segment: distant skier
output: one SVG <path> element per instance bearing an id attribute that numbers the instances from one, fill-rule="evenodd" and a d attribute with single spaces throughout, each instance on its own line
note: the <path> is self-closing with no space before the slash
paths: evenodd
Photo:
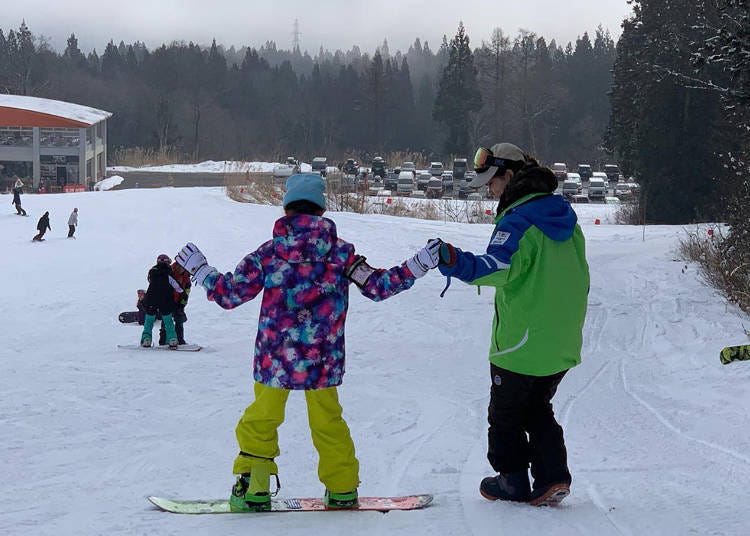
<path id="1" fill-rule="evenodd" d="M 69 217 L 68 223 L 69 229 L 68 234 L 68 238 L 75 238 L 74 235 L 76 228 L 78 224 L 78 209 L 74 207 L 73 211 Z"/>
<path id="2" fill-rule="evenodd" d="M 400 265 L 386 270 L 369 267 L 364 256 L 356 255 L 353 245 L 338 238 L 335 222 L 325 217 L 325 181 L 317 174 L 296 174 L 289 177 L 283 203 L 286 215 L 275 222 L 272 239 L 244 257 L 233 273 L 220 274 L 193 243 L 188 243 L 177 256 L 177 262 L 191 273 L 194 282 L 207 290 L 207 297 L 226 309 L 232 309 L 263 293 L 255 347 L 254 370 L 254 401 L 247 409 L 235 429 L 240 451 L 234 463 L 234 473 L 240 474 L 229 498 L 232 511 L 262 511 L 271 509 L 270 476 L 279 474 L 274 458 L 280 454 L 277 430 L 284 420 L 285 405 L 291 390 L 304 390 L 313 443 L 319 454 L 318 476 L 325 487 L 324 503 L 329 508 L 356 508 L 358 504 L 359 465 L 348 426 L 343 418 L 336 387 L 342 383 L 344 371 L 344 333 L 350 283 L 354 283 L 365 297 L 378 302 L 410 288 L 418 278 L 437 265 L 437 240 Z"/>
<path id="3" fill-rule="evenodd" d="M 144 327 L 141 337 L 141 346 L 148 347 L 152 346 L 152 337 L 153 327 L 157 314 L 161 314 L 161 321 L 166 331 L 166 338 L 170 349 L 177 349 L 178 341 L 175 331 L 174 322 L 172 315 L 175 305 L 172 293 L 179 287 L 175 280 L 170 266 L 171 260 L 166 254 L 159 254 L 155 265 L 149 270 L 148 277 L 149 285 L 145 295 L 146 313 L 144 321 Z"/>
<path id="4" fill-rule="evenodd" d="M 47 230 L 51 231 L 51 227 L 49 221 L 49 213 L 47 210 L 39 220 L 37 226 L 38 234 L 33 237 L 32 241 L 43 241 L 44 239 L 43 237 Z"/>
<path id="5" fill-rule="evenodd" d="M 22 208 L 21 204 L 21 200 L 22 188 L 20 187 L 13 187 L 13 197 L 12 204 L 14 204 L 17 211 L 17 215 L 27 216 L 26 211 Z"/>
<path id="6" fill-rule="evenodd" d="M 563 431 L 555 418 L 551 401 L 566 372 L 581 362 L 582 332 L 586 313 L 590 271 L 585 256 L 585 240 L 575 214 L 567 200 L 553 194 L 558 185 L 554 174 L 512 143 L 498 143 L 490 149 L 480 148 L 475 155 L 474 166 L 478 176 L 468 185 L 475 188 L 487 185 L 492 196 L 499 200 L 494 229 L 485 253 L 476 254 L 458 249 L 446 243 L 440 247 L 440 272 L 474 285 L 495 287 L 495 313 L 489 359 L 491 384 L 488 414 L 488 460 L 497 474 L 483 479 L 479 491 L 486 499 L 528 502 L 532 505 L 556 504 L 568 495 L 571 482 Z M 534 483 L 530 487 L 529 464 Z"/>

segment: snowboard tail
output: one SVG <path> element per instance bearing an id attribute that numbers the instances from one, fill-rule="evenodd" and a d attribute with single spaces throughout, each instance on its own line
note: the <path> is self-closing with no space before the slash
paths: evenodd
<path id="1" fill-rule="evenodd" d="M 139 311 L 126 311 L 120 313 L 118 317 L 119 322 L 129 324 L 134 323 L 138 323 L 139 319 L 138 320 Z"/>
<path id="2" fill-rule="evenodd" d="M 411 510 L 424 508 L 430 504 L 433 499 L 432 495 L 426 494 L 422 495 L 412 495 L 397 497 L 359 497 L 359 507 L 354 509 L 327 509 L 321 498 L 301 498 L 273 499 L 270 512 L 333 511 L 374 511 L 387 512 L 393 510 Z M 181 514 L 223 514 L 236 513 L 256 515 L 260 512 L 231 512 L 228 500 L 179 500 L 153 496 L 149 496 L 148 500 L 160 509 L 167 512 Z"/>
<path id="3" fill-rule="evenodd" d="M 722 364 L 727 364 L 736 361 L 746 361 L 750 360 L 750 344 L 746 344 L 744 345 L 733 346 L 724 348 L 720 353 L 720 359 Z"/>

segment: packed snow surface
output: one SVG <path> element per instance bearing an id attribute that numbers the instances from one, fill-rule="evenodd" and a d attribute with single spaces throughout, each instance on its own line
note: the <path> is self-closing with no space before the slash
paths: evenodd
<path id="1" fill-rule="evenodd" d="M 2 216 L 0 279 L 4 282 L 0 386 L 0 535 L 305 535 L 483 535 L 488 534 L 621 535 L 748 534 L 745 499 L 750 476 L 750 362 L 721 365 L 717 354 L 723 346 L 745 342 L 740 325 L 750 321 L 699 280 L 696 267 L 678 260 L 677 241 L 696 228 L 613 226 L 609 206 L 576 206 L 586 238 L 592 280 L 581 365 L 568 372 L 553 402 L 564 429 L 573 481 L 571 495 L 556 509 L 486 501 L 477 492 L 480 479 L 493 473 L 485 458 L 489 378 L 488 351 L 493 305 L 492 288 L 475 289 L 455 280 L 443 299 L 439 298 L 446 280 L 435 271 L 417 282 L 414 289 L 381 303 L 370 302 L 352 288 L 347 330 L 348 368 L 339 396 L 361 460 L 361 495 L 435 494 L 434 504 L 425 510 L 384 514 L 360 512 L 202 516 L 178 516 L 157 511 L 145 500 L 148 495 L 188 498 L 227 498 L 232 482 L 236 422 L 252 398 L 251 359 L 260 299 L 226 312 L 195 288 L 187 308 L 186 339 L 206 347 L 198 353 L 116 349 L 139 341 L 139 327 L 117 323 L 118 312 L 134 309 L 137 289 L 147 287 L 146 274 L 160 252 L 174 256 L 184 243 L 193 240 L 220 271 L 232 271 L 243 256 L 268 239 L 281 208 L 232 202 L 220 188 L 169 188 L 23 196 L 28 218 L 16 216 L 7 195 Z M 484 251 L 492 226 L 329 212 L 340 232 L 374 266 L 387 267 L 400 263 L 435 235 L 471 251 Z M 280 497 L 322 495 L 302 395 L 293 392 L 280 433 Z M 42 212 L 50 211 L 52 229 L 43 243 L 30 242 Z M 75 239 L 66 239 L 67 217 L 78 206 L 80 225 Z"/>

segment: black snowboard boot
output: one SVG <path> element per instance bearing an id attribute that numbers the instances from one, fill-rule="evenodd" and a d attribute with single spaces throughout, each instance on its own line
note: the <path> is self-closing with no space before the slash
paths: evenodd
<path id="1" fill-rule="evenodd" d="M 487 477 L 483 479 L 480 485 L 480 492 L 482 496 L 489 500 L 501 500 L 521 502 L 525 502 L 529 501 L 531 495 L 528 471 L 524 470 L 513 473 L 507 474 L 500 473 L 493 477 Z"/>

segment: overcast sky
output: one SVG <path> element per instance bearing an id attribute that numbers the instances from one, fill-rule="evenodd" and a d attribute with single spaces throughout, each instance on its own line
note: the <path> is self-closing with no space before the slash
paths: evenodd
<path id="1" fill-rule="evenodd" d="M 149 49 L 177 40 L 209 45 L 214 37 L 219 44 L 259 47 L 269 40 L 274 40 L 279 48 L 290 49 L 293 42 L 294 20 L 299 20 L 300 47 L 314 55 L 321 46 L 331 51 L 349 49 L 356 44 L 365 52 L 372 52 L 387 39 L 390 50 L 406 52 L 416 37 L 428 42 L 433 50 L 437 49 L 444 34 L 450 39 L 456 32 L 459 21 L 463 21 L 473 47 L 489 40 L 493 29 L 498 27 L 513 38 L 522 28 L 564 45 L 586 32 L 592 36 L 600 23 L 617 40 L 621 32 L 620 22 L 633 11 L 625 0 L 305 0 L 117 0 L 22 0 L 0 0 L 0 26 L 5 31 L 18 28 L 23 18 L 35 36 L 44 35 L 55 50 L 62 51 L 71 32 L 79 38 L 79 48 L 86 53 L 95 48 L 101 54 L 108 41 L 145 42 Z"/>

